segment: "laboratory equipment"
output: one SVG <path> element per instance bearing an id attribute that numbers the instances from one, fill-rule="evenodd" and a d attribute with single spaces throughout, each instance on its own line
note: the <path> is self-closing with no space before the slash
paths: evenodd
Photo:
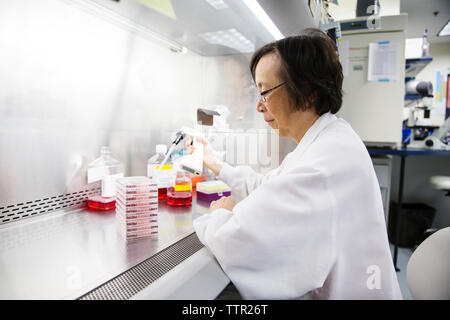
<path id="1" fill-rule="evenodd" d="M 117 231 L 127 240 L 129 240 L 146 237 L 157 236 L 158 232 L 158 184 L 147 177 L 140 176 L 132 177 L 119 178 L 116 185 L 117 189 L 116 222 Z"/>
<path id="2" fill-rule="evenodd" d="M 407 81 L 405 86 L 406 94 L 406 95 L 411 94 L 418 94 L 422 97 L 433 97 L 433 86 L 431 81 L 424 81 L 413 79 L 414 80 Z"/>
<path id="3" fill-rule="evenodd" d="M 88 166 L 88 183 L 90 183 L 101 180 L 101 194 L 88 197 L 87 202 L 88 207 L 94 210 L 108 211 L 115 208 L 115 193 L 116 195 L 115 186 L 116 179 L 123 177 L 123 167 L 122 163 L 111 156 L 111 149 L 107 146 L 103 146 L 101 149 L 101 156 L 93 161 Z"/>
<path id="4" fill-rule="evenodd" d="M 229 139 L 230 129 L 227 119 L 230 114 L 230 111 L 228 107 L 224 105 L 209 105 L 204 108 L 197 109 L 197 122 L 202 133 L 207 141 L 208 141 L 212 151 L 217 159 L 224 161 L 226 152 L 227 139 Z M 202 173 L 205 181 L 215 179 L 215 175 L 211 170 L 204 166 Z"/>
<path id="5" fill-rule="evenodd" d="M 211 181 L 201 182 L 197 183 L 197 198 L 201 200 L 208 201 L 212 201 L 217 200 L 224 196 L 231 196 L 231 191 L 230 187 L 220 180 L 213 180 Z"/>
<path id="6" fill-rule="evenodd" d="M 201 175 L 203 168 L 203 144 L 196 141 L 195 137 L 202 138 L 202 133 L 194 129 L 183 126 L 181 129 L 182 132 L 188 135 L 192 136 L 192 143 L 194 147 L 194 151 L 192 154 L 184 156 L 181 160 L 181 169 L 187 171 L 196 175 Z"/>
<path id="7" fill-rule="evenodd" d="M 450 117 L 446 119 L 446 120 L 438 129 L 434 130 L 432 134 L 423 140 L 423 147 L 428 148 L 444 150 L 450 150 L 450 147 L 448 143 L 448 133 L 450 130 Z"/>
<path id="8" fill-rule="evenodd" d="M 408 18 L 406 14 L 389 16 L 379 16 L 380 29 L 369 29 L 367 25 L 367 18 L 359 18 L 340 21 L 342 36 L 342 42 L 348 43 L 348 50 L 342 57 L 343 64 L 347 63 L 347 74 L 344 73 L 343 89 L 344 94 L 342 106 L 337 115 L 347 121 L 367 146 L 385 146 L 392 147 L 401 145 L 402 134 L 403 109 L 405 86 L 404 78 L 405 74 L 405 40 Z M 395 80 L 368 81 L 370 50 L 370 44 L 380 42 L 395 45 L 389 52 L 389 58 L 379 60 L 377 55 L 373 56 L 375 64 L 381 68 L 386 68 Z"/>
<path id="9" fill-rule="evenodd" d="M 181 158 L 180 163 L 181 170 L 182 169 L 197 175 L 201 175 L 203 168 L 203 143 L 198 143 L 194 137 L 202 137 L 202 134 L 198 131 L 185 126 L 183 126 L 176 134 L 176 135 L 169 150 L 154 174 L 153 179 L 157 180 L 161 173 L 162 169 L 167 162 L 172 152 L 179 143 L 181 141 L 188 135 L 193 136 L 192 142 L 195 149 L 194 154 L 187 155 Z"/>
<path id="10" fill-rule="evenodd" d="M 167 201 L 168 205 L 175 206 L 187 206 L 191 205 L 192 201 L 192 184 L 190 179 L 186 176 L 184 172 L 180 170 L 181 171 L 177 171 L 177 175 L 175 180 L 173 186 L 169 187 L 167 191 Z"/>
<path id="11" fill-rule="evenodd" d="M 168 158 L 165 163 L 163 163 L 166 156 L 167 150 L 167 146 L 163 144 L 157 144 L 155 150 L 157 153 L 148 160 L 147 169 L 147 176 L 150 178 L 155 177 L 155 181 L 158 185 L 158 196 L 159 200 L 167 200 L 167 188 L 173 183 L 173 179 L 175 179 L 176 172 L 173 166 L 172 161 Z M 156 177 L 156 172 L 158 171 L 161 165 L 161 171 Z"/>
<path id="12" fill-rule="evenodd" d="M 198 108 L 197 111 L 197 123 L 207 126 L 212 126 L 214 122 L 214 116 L 220 116 L 220 115 L 217 111 L 213 110 L 210 110 L 202 108 Z"/>
<path id="13" fill-rule="evenodd" d="M 196 188 L 197 183 L 204 181 L 205 177 L 204 175 L 196 175 L 191 173 L 187 173 L 186 176 L 191 179 L 192 187 L 192 188 Z"/>
<path id="14" fill-rule="evenodd" d="M 427 81 L 411 80 L 406 83 L 406 91 L 407 95 L 416 94 L 422 98 L 414 100 L 415 105 L 411 106 L 411 102 L 407 102 L 407 106 L 409 106 L 409 115 L 407 123 L 407 126 L 412 129 L 411 136 L 411 141 L 408 145 L 408 148 L 426 148 L 446 150 L 450 149 L 448 143 L 448 133 L 450 130 L 450 118 L 447 118 L 445 122 L 438 128 L 434 129 L 432 134 L 430 134 L 429 126 L 426 126 L 426 123 L 418 121 L 417 112 L 423 110 L 424 120 L 429 119 L 432 108 L 432 100 L 431 102 L 433 88 L 432 83 Z"/>

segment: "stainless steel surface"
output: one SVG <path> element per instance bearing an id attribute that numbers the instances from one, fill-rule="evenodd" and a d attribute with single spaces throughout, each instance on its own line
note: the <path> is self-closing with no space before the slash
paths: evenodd
<path id="1" fill-rule="evenodd" d="M 277 26 L 284 36 L 289 36 L 297 34 L 305 28 L 314 27 L 318 27 L 321 17 L 321 10 L 320 6 L 315 6 L 317 7 L 313 18 L 308 4 L 311 0 L 258 0 L 258 2 L 264 9 L 271 19 Z"/>
<path id="2" fill-rule="evenodd" d="M 178 266 L 194 254 L 204 247 L 194 232 L 181 240 L 159 252 L 125 272 L 79 298 L 81 300 L 122 300 L 129 299 Z"/>
<path id="3" fill-rule="evenodd" d="M 179 44 L 198 54 L 208 56 L 216 56 L 240 53 L 232 44 L 213 44 L 203 39 L 201 35 L 210 32 L 234 29 L 252 43 L 254 49 L 243 53 L 248 53 L 268 42 L 276 39 L 248 7 L 240 0 L 229 0 L 225 3 L 229 6 L 223 10 L 217 10 L 203 0 L 172 0 L 162 4 L 146 1 L 124 0 L 117 2 L 109 0 L 98 0 L 82 1 L 76 0 L 77 4 L 91 7 L 95 4 L 99 5 L 100 10 L 111 16 L 117 14 L 121 17 L 133 22 L 133 24 L 140 26 L 159 36 Z"/>
<path id="4" fill-rule="evenodd" d="M 14 204 L 2 207 L 0 207 L 0 225 L 3 224 L 47 213 L 61 209 L 72 209 L 86 206 L 87 198 L 92 195 L 99 194 L 101 190 L 100 182 L 87 185 L 85 189 L 76 192 L 54 196 L 42 199 L 32 200 L 22 203 Z"/>
<path id="5" fill-rule="evenodd" d="M 203 247 L 152 283 L 131 297 L 132 300 L 211 300 L 216 299 L 223 290 L 230 282 L 230 280 L 223 270 L 214 256 L 206 247 Z M 176 246 L 183 241 L 175 243 Z"/>
<path id="6" fill-rule="evenodd" d="M 61 210 L 38 217 L 26 219 L 0 226 L 0 299 L 76 299 L 123 272 L 154 255 L 175 242 L 182 239 L 193 232 L 192 221 L 198 216 L 209 211 L 208 203 L 198 202 L 194 199 L 192 207 L 174 208 L 160 202 L 159 211 L 159 237 L 155 239 L 149 238 L 126 242 L 116 230 L 115 210 L 103 213 L 91 211 L 85 208 L 71 211 Z"/>

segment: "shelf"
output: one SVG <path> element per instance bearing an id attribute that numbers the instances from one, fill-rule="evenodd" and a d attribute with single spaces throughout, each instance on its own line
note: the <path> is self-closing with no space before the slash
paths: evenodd
<path id="1" fill-rule="evenodd" d="M 418 94 L 406 94 L 404 98 L 404 100 L 418 100 L 422 99 L 422 96 Z"/>
<path id="2" fill-rule="evenodd" d="M 405 79 L 413 79 L 422 70 L 433 60 L 431 57 L 425 57 L 427 58 L 422 58 L 406 59 L 405 68 Z"/>

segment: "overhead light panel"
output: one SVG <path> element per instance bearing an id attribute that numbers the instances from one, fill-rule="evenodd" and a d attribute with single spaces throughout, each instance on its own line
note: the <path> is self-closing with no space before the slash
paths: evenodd
<path id="1" fill-rule="evenodd" d="M 125 29 L 156 41 L 168 47 L 171 51 L 178 53 L 186 53 L 188 49 L 171 40 L 155 32 L 144 26 L 139 24 L 132 20 L 124 16 L 105 6 L 98 4 L 93 1 L 77 0 L 69 0 L 72 2 L 84 8 L 88 9 L 91 13 L 96 15 L 120 26 L 125 27 Z"/>
<path id="2" fill-rule="evenodd" d="M 222 0 L 204 0 L 213 7 L 218 10 L 220 10 L 228 8 L 228 7 L 224 1 Z"/>
<path id="3" fill-rule="evenodd" d="M 216 31 L 214 32 L 207 32 L 198 35 L 209 43 L 214 44 L 226 46 L 234 49 L 242 53 L 250 53 L 254 52 L 255 48 L 254 44 L 238 31 L 233 28 L 232 29 Z"/>
<path id="4" fill-rule="evenodd" d="M 438 34 L 438 36 L 449 36 L 450 34 L 450 19 L 447 23 L 441 30 Z"/>
<path id="5" fill-rule="evenodd" d="M 278 40 L 284 38 L 284 36 L 276 26 L 264 10 L 256 0 L 242 0 L 245 5 L 249 8 L 260 21 L 272 35 L 276 40 Z"/>

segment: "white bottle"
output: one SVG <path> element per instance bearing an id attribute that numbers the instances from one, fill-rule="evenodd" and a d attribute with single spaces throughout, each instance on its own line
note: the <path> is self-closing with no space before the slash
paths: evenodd
<path id="1" fill-rule="evenodd" d="M 166 162 L 163 166 L 158 174 L 157 178 L 158 188 L 158 197 L 161 201 L 167 199 L 167 188 L 171 186 L 176 176 L 176 172 L 173 164 L 169 157 Z M 156 154 L 151 157 L 148 161 L 147 166 L 147 176 L 150 178 L 154 178 L 157 170 L 158 170 L 160 165 L 163 161 L 166 155 L 167 151 L 167 146 L 163 144 L 157 144 L 155 150 Z"/>
<path id="2" fill-rule="evenodd" d="M 430 45 L 428 41 L 428 29 L 425 29 L 423 36 L 422 47 L 422 58 L 429 57 L 430 53 Z"/>

